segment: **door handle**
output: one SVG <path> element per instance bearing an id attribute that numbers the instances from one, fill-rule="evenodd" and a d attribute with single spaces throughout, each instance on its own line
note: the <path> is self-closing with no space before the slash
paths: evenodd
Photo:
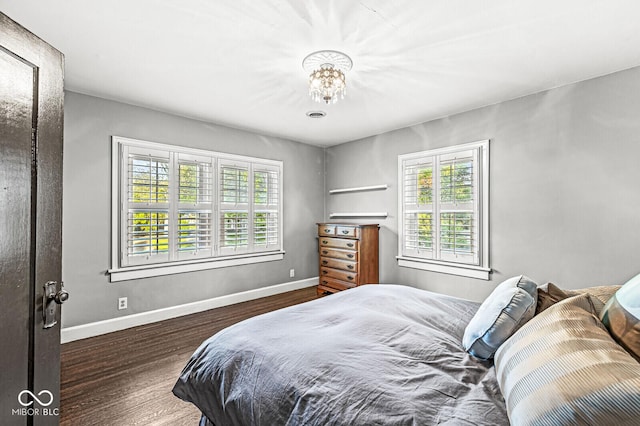
<path id="1" fill-rule="evenodd" d="M 56 316 L 57 310 L 57 306 L 65 302 L 69 297 L 69 293 L 64 288 L 64 284 L 60 282 L 60 290 L 58 290 L 58 283 L 55 281 L 49 281 L 44 284 L 43 303 L 43 313 L 44 327 L 45 329 L 50 328 L 57 324 Z"/>

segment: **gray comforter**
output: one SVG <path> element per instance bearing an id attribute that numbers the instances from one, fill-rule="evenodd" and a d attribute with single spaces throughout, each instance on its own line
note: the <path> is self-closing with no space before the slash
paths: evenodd
<path id="1" fill-rule="evenodd" d="M 504 401 L 498 386 L 493 365 L 470 357 L 459 344 L 465 328 L 480 304 L 399 285 L 367 285 L 309 302 L 255 317 L 225 329 L 207 340 L 197 349 L 182 372 L 173 390 L 175 395 L 196 405 L 203 413 L 203 422 L 218 426 L 237 425 L 427 425 L 436 424 L 459 425 L 508 425 Z"/>

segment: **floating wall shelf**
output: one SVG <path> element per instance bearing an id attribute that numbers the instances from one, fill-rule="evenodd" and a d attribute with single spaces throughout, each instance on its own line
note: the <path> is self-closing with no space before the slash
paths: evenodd
<path id="1" fill-rule="evenodd" d="M 366 218 L 371 217 L 382 218 L 386 218 L 389 214 L 386 212 L 370 212 L 368 213 L 331 213 L 329 218 Z"/>
<path id="2" fill-rule="evenodd" d="M 385 190 L 389 187 L 386 183 L 382 185 L 377 185 L 361 187 L 334 189 L 329 191 L 329 194 L 347 193 L 352 192 L 362 192 L 366 191 Z"/>

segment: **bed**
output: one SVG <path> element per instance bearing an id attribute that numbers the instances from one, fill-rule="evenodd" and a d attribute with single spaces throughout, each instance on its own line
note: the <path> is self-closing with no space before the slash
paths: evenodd
<path id="1" fill-rule="evenodd" d="M 509 420 L 492 361 L 479 360 L 468 354 L 461 344 L 465 328 L 481 304 L 400 285 L 367 285 L 249 319 L 221 331 L 204 342 L 190 358 L 173 389 L 176 396 L 197 406 L 202 413 L 201 425 L 368 425 L 509 425 Z"/>

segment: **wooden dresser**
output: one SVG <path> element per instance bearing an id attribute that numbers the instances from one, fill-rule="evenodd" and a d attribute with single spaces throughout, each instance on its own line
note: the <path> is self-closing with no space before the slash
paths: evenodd
<path id="1" fill-rule="evenodd" d="M 379 233 L 379 224 L 351 224 L 329 223 L 318 223 L 319 271 L 319 283 L 317 290 L 319 296 L 333 293 L 365 284 L 378 283 L 379 279 L 379 259 L 378 255 Z"/>

